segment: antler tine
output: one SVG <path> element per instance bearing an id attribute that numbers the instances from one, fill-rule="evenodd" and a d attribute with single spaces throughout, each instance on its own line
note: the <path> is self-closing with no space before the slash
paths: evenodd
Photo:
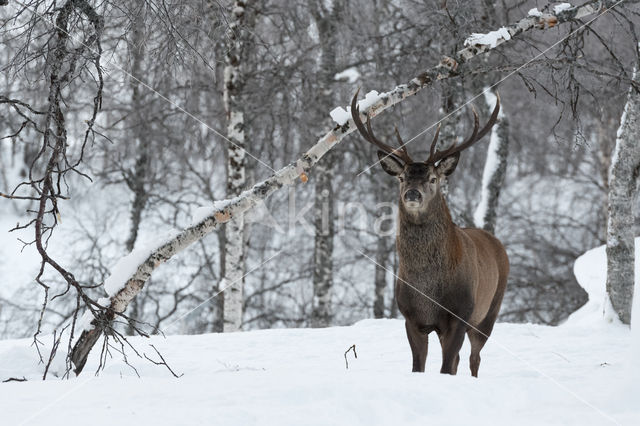
<path id="1" fill-rule="evenodd" d="M 400 148 L 403 152 L 406 157 L 409 158 L 409 155 L 405 144 L 400 136 L 397 126 L 393 126 L 395 127 L 395 132 L 398 143 Z"/>
<path id="2" fill-rule="evenodd" d="M 498 92 L 496 92 L 496 104 L 490 118 L 486 124 L 483 129 L 478 132 L 477 139 L 479 140 L 489 132 L 493 126 L 497 121 L 499 113 L 501 106 L 500 96 Z"/>
<path id="3" fill-rule="evenodd" d="M 439 133 L 441 128 L 441 123 L 438 123 L 435 134 L 430 147 L 430 153 L 429 157 L 425 163 L 430 163 L 435 155 L 437 142 L 439 137 Z"/>
<path id="4" fill-rule="evenodd" d="M 479 118 L 476 109 L 472 105 L 472 111 L 474 118 L 474 128 L 471 136 L 456 148 L 456 151 L 461 151 L 472 145 L 475 141 L 479 140 L 478 134 L 479 126 Z"/>
<path id="5" fill-rule="evenodd" d="M 489 120 L 482 129 L 478 131 L 479 121 L 476 110 L 472 107 L 474 118 L 474 129 L 472 134 L 466 141 L 459 145 L 455 144 L 449 148 L 443 151 L 434 152 L 435 144 L 431 147 L 431 154 L 427 162 L 428 163 L 434 164 L 443 158 L 464 150 L 468 148 L 487 134 L 496 122 L 500 111 L 500 98 L 498 93 L 496 93 L 497 100 L 496 101 L 496 105 Z"/>
<path id="6" fill-rule="evenodd" d="M 371 127 L 370 118 L 367 113 L 367 123 L 366 127 L 361 121 L 359 107 L 357 104 L 357 98 L 360 89 L 358 89 L 352 99 L 351 106 L 351 115 L 356 126 L 361 135 L 368 141 L 387 153 L 397 157 L 406 163 L 413 163 L 405 147 L 401 146 L 400 150 L 394 148 L 384 143 L 376 138 Z"/>
<path id="7" fill-rule="evenodd" d="M 442 151 L 438 151 L 433 154 L 427 161 L 428 163 L 435 164 L 440 160 L 444 158 L 454 154 L 465 149 L 473 143 L 476 139 L 477 133 L 478 135 L 479 119 L 476 110 L 472 106 L 472 110 L 474 117 L 474 129 L 471 136 L 464 142 L 460 145 L 454 144 L 448 148 Z M 432 145 L 432 149 L 434 148 Z"/>
<path id="8" fill-rule="evenodd" d="M 467 148 L 483 137 L 488 133 L 495 123 L 496 123 L 500 108 L 500 100 L 498 92 L 497 94 L 497 98 L 495 107 L 490 118 L 482 129 L 483 130 L 478 131 L 478 117 L 474 107 L 473 111 L 475 123 L 474 126 L 474 133 L 462 144 L 459 147 L 456 151 L 461 151 Z"/>

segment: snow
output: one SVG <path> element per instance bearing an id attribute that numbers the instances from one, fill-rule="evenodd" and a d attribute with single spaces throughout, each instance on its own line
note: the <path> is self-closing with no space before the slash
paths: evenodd
<path id="1" fill-rule="evenodd" d="M 370 107 L 381 99 L 381 94 L 374 90 L 372 90 L 366 94 L 364 99 L 358 102 L 358 106 L 360 111 L 365 111 L 369 109 Z"/>
<path id="2" fill-rule="evenodd" d="M 458 376 L 439 375 L 441 356 L 438 342 L 432 335 L 426 374 L 410 373 L 411 358 L 402 320 L 365 320 L 348 327 L 273 330 L 189 336 L 131 338 L 131 342 L 148 357 L 159 360 L 150 345 L 157 347 L 174 371 L 184 376 L 176 380 L 166 369 L 129 354 L 141 378 L 118 358 L 108 359 L 106 369 L 96 376 L 92 375 L 98 364 L 97 353 L 92 353 L 82 376 L 68 380 L 39 381 L 42 373 L 29 339 L 0 341 L 0 379 L 25 376 L 27 383 L 0 383 L 0 399 L 3 403 L 3 424 L 27 424 L 70 425 L 90 423 L 94 425 L 135 424 L 173 425 L 177 424 L 276 425 L 319 425 L 332 424 L 371 425 L 476 424 L 513 425 L 516 418 L 519 425 L 559 424 L 568 425 L 639 424 L 640 408 L 637 403 L 637 382 L 629 376 L 631 337 L 628 327 L 603 321 L 598 308 L 603 300 L 604 247 L 585 252 L 575 263 L 576 277 L 589 294 L 589 302 L 560 327 L 498 323 L 482 354 L 479 380 L 471 377 L 466 362 L 470 353 L 468 342 L 463 346 Z M 349 369 L 345 365 L 345 351 L 355 343 L 358 358 L 348 352 Z M 51 372 L 59 377 L 64 368 L 59 361 Z"/>
<path id="3" fill-rule="evenodd" d="M 588 293 L 590 301 L 559 327 L 498 323 L 483 351 L 479 379 L 471 378 L 468 367 L 469 344 L 463 346 L 458 376 L 439 375 L 441 356 L 438 340 L 432 335 L 426 374 L 410 373 L 411 357 L 402 320 L 364 320 L 346 328 L 268 330 L 235 333 L 129 339 L 138 350 L 155 360 L 159 358 L 149 344 L 155 345 L 180 378 L 176 379 L 162 366 L 157 366 L 128 353 L 141 378 L 113 352 L 100 376 L 93 376 L 98 364 L 98 350 L 92 353 L 82 376 L 66 380 L 56 380 L 64 373 L 63 346 L 50 371 L 50 380 L 42 382 L 43 368 L 29 339 L 0 341 L 0 380 L 25 377 L 29 381 L 0 383 L 0 400 L 2 404 L 2 424 L 92 425 L 135 424 L 173 425 L 178 424 L 270 425 L 321 425 L 328 424 L 373 425 L 473 424 L 518 425 L 561 424 L 565 425 L 640 424 L 640 407 L 637 403 L 639 373 L 630 369 L 637 363 L 639 330 L 603 319 L 606 260 L 604 246 L 590 250 L 575 261 L 575 276 Z M 349 369 L 345 369 L 345 351 L 355 343 L 358 359 L 348 352 Z M 39 339 L 46 345 L 52 344 L 51 335 Z M 634 301 L 634 312 L 638 312 L 640 297 Z M 633 315 L 634 327 L 640 315 Z"/>
<path id="4" fill-rule="evenodd" d="M 566 3 L 561 3 L 557 5 L 554 6 L 554 12 L 556 15 L 564 11 L 573 7 L 570 3 L 568 3 L 564 2 Z"/>
<path id="5" fill-rule="evenodd" d="M 192 218 L 190 226 L 194 226 L 200 223 L 217 212 L 221 212 L 227 208 L 231 205 L 236 203 L 242 199 L 248 197 L 250 197 L 253 192 L 253 188 L 241 192 L 241 194 L 235 197 L 227 199 L 219 200 L 210 205 L 197 208 L 192 215 Z"/>
<path id="6" fill-rule="evenodd" d="M 151 238 L 146 241 L 137 243 L 136 246 L 132 252 L 118 260 L 114 266 L 110 268 L 111 274 L 104 282 L 104 288 L 108 295 L 112 297 L 116 295 L 124 286 L 129 278 L 131 278 L 141 264 L 156 250 L 174 238 L 178 234 L 178 230 L 172 230 L 164 234 Z"/>
<path id="7" fill-rule="evenodd" d="M 590 327 L 594 330 L 610 331 L 628 329 L 625 325 L 621 324 L 611 305 L 610 300 L 606 292 L 606 246 L 604 245 L 588 251 L 578 258 L 574 265 L 574 273 L 579 283 L 587 292 L 589 296 L 588 302 L 581 308 L 570 316 L 563 327 L 572 326 Z M 633 301 L 630 336 L 630 349 L 622 352 L 627 356 L 622 360 L 626 365 L 626 374 L 625 379 L 619 383 L 621 392 L 636 395 L 640 392 L 640 367 L 637 362 L 640 357 L 640 297 L 635 296 Z M 636 248 L 635 257 L 634 295 L 640 295 L 640 253 Z M 640 243 L 640 237 L 636 237 L 634 244 L 637 248 Z"/>
<path id="8" fill-rule="evenodd" d="M 566 322 L 570 323 L 574 322 L 584 324 L 590 321 L 597 323 L 603 322 L 621 324 L 611 307 L 609 298 L 606 292 L 606 246 L 604 245 L 587 251 L 575 261 L 574 268 L 574 274 L 579 283 L 589 295 L 589 300 L 584 306 L 570 316 Z M 640 274 L 637 273 L 640 262 L 640 253 L 636 249 L 636 264 L 635 287 L 639 287 Z M 636 248 L 640 243 L 640 237 L 635 240 Z"/>
<path id="9" fill-rule="evenodd" d="M 491 48 L 495 47 L 502 42 L 510 40 L 511 36 L 507 28 L 501 27 L 500 29 L 490 32 L 486 34 L 476 33 L 471 34 L 465 41 L 464 44 L 466 46 L 479 45 L 487 45 Z"/>
<path id="10" fill-rule="evenodd" d="M 346 110 L 341 107 L 337 107 L 330 111 L 330 115 L 333 120 L 339 125 L 341 126 L 345 124 L 351 117 L 350 111 L 350 107 L 346 107 L 348 108 Z"/>
<path id="11" fill-rule="evenodd" d="M 340 72 L 335 74 L 334 80 L 339 81 L 345 81 L 349 83 L 355 83 L 362 76 L 355 67 L 350 67 Z"/>
<path id="12" fill-rule="evenodd" d="M 244 7 L 238 6 L 236 5 L 233 9 L 233 14 L 238 17 L 243 15 L 244 13 Z"/>
<path id="13" fill-rule="evenodd" d="M 479 379 L 472 378 L 467 367 L 468 343 L 463 348 L 458 377 L 438 374 L 441 360 L 439 345 L 433 336 L 425 374 L 412 374 L 410 354 L 402 320 L 366 320 L 349 327 L 316 329 L 268 330 L 238 333 L 142 338 L 131 339 L 136 346 L 154 360 L 159 358 L 147 344 L 154 344 L 181 378 L 176 380 L 165 368 L 131 356 L 142 379 L 120 361 L 109 360 L 106 369 L 96 378 L 93 374 L 97 361 L 93 353 L 84 375 L 70 380 L 41 382 L 28 340 L 0 341 L 0 379 L 26 376 L 28 383 L 0 383 L 0 398 L 3 402 L 3 424 L 30 424 L 69 425 L 90 423 L 94 425 L 133 424 L 173 425 L 180 424 L 269 425 L 313 425 L 336 424 L 363 425 L 483 424 L 512 425 L 515 418 L 522 425 L 548 424 L 600 425 L 609 423 L 607 418 L 557 385 L 555 380 L 607 415 L 624 424 L 634 424 L 640 412 L 634 397 L 617 392 L 616 384 L 624 381 L 623 354 L 629 343 L 629 331 L 619 326 L 597 332 L 588 327 L 548 327 L 533 325 L 498 324 L 483 352 Z M 359 358 L 348 352 L 349 370 L 345 366 L 344 353 L 354 343 Z"/>
<path id="14" fill-rule="evenodd" d="M 0 288 L 0 297 L 8 299 L 12 299 L 14 293 L 21 290 L 20 285 L 27 283 L 34 283 L 34 278 L 37 276 L 40 263 L 39 255 L 34 245 L 25 246 L 18 240 L 29 241 L 33 240 L 33 229 L 10 232 L 8 230 L 16 226 L 16 223 L 24 223 L 24 216 L 19 215 L 12 212 L 7 209 L 2 209 L 0 213 L 0 275 L 3 279 Z"/>
<path id="15" fill-rule="evenodd" d="M 635 244 L 636 250 L 634 275 L 634 293 L 631 322 L 632 345 L 628 362 L 632 367 L 629 380 L 633 383 L 640 383 L 640 366 L 637 361 L 640 357 L 640 255 L 638 255 L 639 239 L 636 239 Z"/>
<path id="16" fill-rule="evenodd" d="M 372 90 L 366 94 L 363 100 L 358 101 L 358 107 L 361 112 L 367 111 L 370 107 L 380 100 L 383 95 L 374 90 Z M 331 118 L 340 126 L 344 125 L 351 117 L 351 109 L 348 105 L 346 109 L 339 107 L 334 108 L 330 113 Z"/>
<path id="17" fill-rule="evenodd" d="M 542 12 L 540 12 L 537 8 L 533 8 L 528 11 L 528 16 L 540 17 L 542 16 Z"/>

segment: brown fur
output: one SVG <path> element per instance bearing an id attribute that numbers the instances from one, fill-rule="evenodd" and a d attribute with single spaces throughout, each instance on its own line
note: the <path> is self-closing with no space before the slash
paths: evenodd
<path id="1" fill-rule="evenodd" d="M 500 108 L 499 95 L 490 118 L 483 128 L 479 129 L 478 114 L 473 109 L 474 125 L 472 135 L 459 145 L 455 144 L 442 151 L 436 149 L 440 126 L 436 131 L 430 149 L 430 154 L 426 162 L 413 162 L 396 128 L 396 134 L 400 147 L 394 148 L 375 137 L 368 115 L 366 128 L 362 122 L 357 102 L 358 90 L 352 99 L 351 110 L 353 121 L 360 134 L 368 141 L 379 148 L 378 155 L 382 167 L 388 174 L 398 177 L 400 184 L 400 194 L 397 245 L 399 268 L 395 292 L 398 305 L 406 320 L 406 330 L 413 357 L 413 371 L 424 371 L 428 346 L 428 333 L 436 330 L 443 350 L 442 373 L 456 374 L 459 361 L 459 352 L 467 332 L 471 343 L 470 367 L 473 376 L 477 377 L 480 360 L 480 352 L 491 332 L 499 311 L 506 285 L 509 268 L 508 258 L 503 246 L 494 236 L 480 229 L 467 228 L 462 229 L 453 224 L 446 202 L 440 191 L 440 185 L 456 168 L 461 152 L 475 143 L 488 133 L 497 120 Z"/>
<path id="2" fill-rule="evenodd" d="M 493 235 L 480 229 L 457 227 L 452 221 L 447 205 L 440 191 L 440 182 L 445 174 L 433 166 L 427 166 L 423 173 L 404 172 L 401 187 L 401 195 L 410 189 L 419 189 L 424 199 L 420 208 L 411 210 L 406 207 L 402 197 L 399 204 L 397 247 L 399 258 L 398 280 L 395 289 L 398 306 L 406 320 L 407 334 L 413 356 L 413 371 L 424 371 L 428 346 L 428 334 L 434 330 L 438 335 L 443 351 L 442 373 L 456 374 L 460 350 L 466 332 L 471 343 L 470 367 L 473 376 L 477 377 L 480 360 L 480 352 L 493 328 L 506 287 L 509 265 L 504 247 Z M 433 188 L 429 188 L 428 179 L 435 176 L 439 179 Z"/>

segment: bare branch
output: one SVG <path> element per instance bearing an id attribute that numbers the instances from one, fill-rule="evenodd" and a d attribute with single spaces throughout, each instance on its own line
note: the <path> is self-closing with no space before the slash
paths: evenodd
<path id="1" fill-rule="evenodd" d="M 228 200 L 224 206 L 213 209 L 209 215 L 198 222 L 193 224 L 174 236 L 169 236 L 163 244 L 154 248 L 115 294 L 111 295 L 109 306 L 105 309 L 93 311 L 94 317 L 87 329 L 83 330 L 71 353 L 71 358 L 77 375 L 84 368 L 89 352 L 104 332 L 111 329 L 110 325 L 116 316 L 121 316 L 131 301 L 142 289 L 154 270 L 173 256 L 216 229 L 220 224 L 228 222 L 234 216 L 243 214 L 284 186 L 293 185 L 300 176 L 307 175 L 317 162 L 346 136 L 356 129 L 352 119 L 341 125 L 338 125 L 323 136 L 297 161 L 283 168 L 234 199 Z M 457 52 L 453 57 L 445 57 L 435 66 L 426 70 L 407 83 L 399 85 L 390 91 L 379 95 L 379 100 L 361 113 L 366 113 L 368 118 L 372 118 L 437 81 L 459 76 L 469 60 L 489 51 L 534 29 L 542 30 L 598 13 L 602 13 L 607 9 L 622 2 L 612 0 L 594 0 L 577 7 L 567 9 L 555 16 L 545 12 L 538 16 L 527 16 L 514 24 L 503 27 L 511 37 L 498 39 L 496 43 L 488 44 L 473 43 Z M 628 0 L 627 3 L 634 3 L 638 0 Z"/>

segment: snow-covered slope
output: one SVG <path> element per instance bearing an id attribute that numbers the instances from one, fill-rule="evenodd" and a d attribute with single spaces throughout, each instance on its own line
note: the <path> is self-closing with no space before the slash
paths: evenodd
<path id="1" fill-rule="evenodd" d="M 603 245 L 590 250 L 585 253 L 576 260 L 574 264 L 574 274 L 579 284 L 585 289 L 589 296 L 588 302 L 581 308 L 570 316 L 566 322 L 570 324 L 575 323 L 585 326 L 588 324 L 599 325 L 606 323 L 614 323 L 619 324 L 620 322 L 612 307 L 606 292 L 606 270 L 607 266 L 606 251 L 606 246 Z M 635 270 L 640 272 L 640 253 L 636 249 Z M 635 286 L 638 287 L 640 280 L 640 274 L 635 273 Z M 636 247 L 640 247 L 640 238 L 636 238 L 635 242 Z"/>
<path id="2" fill-rule="evenodd" d="M 463 348 L 458 377 L 440 375 L 440 346 L 432 336 L 426 374 L 410 374 L 411 358 L 402 320 L 366 320 L 347 328 L 268 330 L 220 335 L 177 336 L 131 339 L 134 344 L 151 358 L 159 359 L 149 344 L 154 344 L 181 378 L 175 379 L 166 369 L 129 355 L 141 378 L 115 356 L 98 378 L 91 373 L 97 364 L 94 353 L 83 375 L 71 380 L 13 382 L 0 384 L 1 424 L 94 425 L 179 425 L 202 424 L 231 425 L 455 425 L 481 424 L 504 425 L 567 425 L 640 424 L 639 389 L 629 374 L 631 335 L 627 327 L 603 321 L 595 299 L 604 285 L 595 274 L 587 274 L 578 261 L 575 274 L 594 299 L 560 327 L 499 323 L 482 354 L 479 380 L 469 376 L 467 342 Z M 28 340 L 0 341 L 0 378 L 25 376 L 35 380 L 39 373 Z M 603 259 L 589 251 L 583 261 L 590 268 Z M 348 352 L 349 370 L 345 365 L 344 352 L 355 343 L 358 359 Z"/>
<path id="3" fill-rule="evenodd" d="M 120 361 L 112 361 L 100 377 L 94 377 L 89 368 L 84 375 L 72 380 L 0 384 L 1 424 L 96 425 L 176 425 L 180 424 L 261 425 L 324 425 L 471 424 L 528 425 L 551 424 L 600 425 L 610 423 L 610 417 L 623 424 L 638 424 L 640 417 L 637 395 L 626 388 L 625 362 L 630 333 L 622 327 L 594 330 L 590 327 L 564 326 L 555 328 L 532 325 L 498 324 L 483 354 L 479 380 L 470 377 L 467 366 L 468 344 L 464 346 L 459 375 L 454 377 L 439 375 L 440 352 L 438 343 L 433 339 L 426 374 L 410 374 L 410 353 L 404 334 L 403 322 L 399 320 L 367 320 L 350 327 L 322 329 L 270 330 L 221 335 L 155 337 L 151 340 L 176 372 L 185 374 L 179 379 L 174 379 L 166 369 L 135 359 L 140 378 Z M 0 374 L 2 378 L 32 373 L 33 352 L 25 340 L 0 342 Z M 134 343 L 153 359 L 158 359 L 146 340 L 135 338 Z M 344 353 L 351 344 L 356 344 L 358 359 L 348 352 L 349 370 L 345 368 Z"/>

